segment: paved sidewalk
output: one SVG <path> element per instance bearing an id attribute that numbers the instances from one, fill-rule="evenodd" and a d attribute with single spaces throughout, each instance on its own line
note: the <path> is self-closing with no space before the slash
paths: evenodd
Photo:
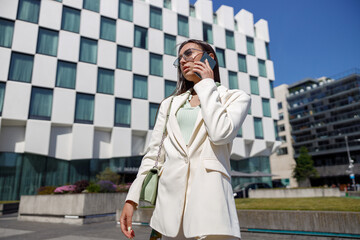
<path id="1" fill-rule="evenodd" d="M 78 226 L 74 225 L 49 223 L 44 223 L 21 221 L 17 221 L 17 214 L 0 216 L 0 240 L 6 239 L 11 240 L 57 240 L 123 240 L 127 239 L 122 234 L 119 225 L 113 222 L 96 223 Z M 308 236 L 287 235 L 279 234 L 258 233 L 246 232 L 245 229 L 242 233 L 242 240 L 309 240 L 319 240 L 342 239 L 350 239 L 348 238 L 332 238 Z M 151 230 L 148 226 L 139 226 L 134 225 L 133 228 L 135 232 L 135 239 L 142 240 L 148 240 Z"/>

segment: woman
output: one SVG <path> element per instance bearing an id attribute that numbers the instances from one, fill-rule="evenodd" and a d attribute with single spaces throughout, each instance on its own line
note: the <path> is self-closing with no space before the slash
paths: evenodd
<path id="1" fill-rule="evenodd" d="M 220 85 L 220 79 L 218 61 L 213 48 L 205 42 L 191 39 L 184 42 L 180 45 L 177 58 L 174 64 L 178 69 L 178 80 L 172 103 L 170 107 L 171 98 L 167 98 L 161 103 L 156 123 L 153 131 L 148 150 L 142 161 L 137 177 L 131 186 L 120 218 L 121 228 L 124 234 L 130 239 L 133 235 L 133 231 L 128 231 L 131 227 L 132 215 L 138 204 L 142 183 L 149 169 L 154 166 L 162 136 L 168 108 L 170 108 L 170 114 L 166 125 L 167 135 L 163 143 L 159 162 L 161 166 L 157 200 L 150 225 L 154 229 L 163 235 L 163 239 L 203 239 L 232 240 L 240 238 L 240 229 L 231 185 L 230 168 L 230 156 L 232 143 L 247 114 L 250 103 L 250 96 L 241 90 L 230 90 Z M 213 71 L 207 60 L 203 63 L 199 61 L 205 52 L 217 62 Z"/>

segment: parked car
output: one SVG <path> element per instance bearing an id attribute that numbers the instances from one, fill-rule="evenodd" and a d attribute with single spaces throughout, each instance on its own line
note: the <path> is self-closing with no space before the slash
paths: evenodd
<path id="1" fill-rule="evenodd" d="M 258 189 L 271 188 L 271 186 L 269 184 L 265 183 L 246 183 L 235 186 L 233 191 L 234 193 L 234 198 L 247 198 L 248 196 L 249 189 Z"/>

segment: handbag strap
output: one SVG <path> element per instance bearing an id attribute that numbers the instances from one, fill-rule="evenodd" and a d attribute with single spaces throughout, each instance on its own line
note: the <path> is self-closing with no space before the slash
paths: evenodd
<path id="1" fill-rule="evenodd" d="M 166 127 L 170 112 L 172 103 L 174 98 L 173 96 L 171 99 L 171 101 L 167 111 L 166 120 L 164 126 L 162 137 L 159 147 L 158 154 L 156 159 L 155 166 L 153 167 L 157 168 L 160 156 L 163 143 L 164 139 L 165 139 L 166 133 L 167 132 Z"/>

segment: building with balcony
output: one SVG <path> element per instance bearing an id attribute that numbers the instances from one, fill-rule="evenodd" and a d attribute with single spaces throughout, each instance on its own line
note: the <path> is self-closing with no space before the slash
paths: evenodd
<path id="1" fill-rule="evenodd" d="M 262 19 L 254 23 L 253 14 L 243 9 L 234 15 L 234 9 L 228 6 L 222 6 L 214 13 L 211 0 L 199 0 L 192 6 L 188 0 L 61 0 L 0 0 L 0 196 L 0 200 L 14 200 L 25 194 L 35 194 L 40 186 L 56 186 L 84 179 L 93 180 L 97 173 L 108 167 L 121 174 L 126 182 L 132 182 L 147 147 L 155 121 L 157 109 L 162 100 L 173 92 L 176 87 L 177 71 L 172 65 L 177 55 L 176 45 L 190 38 L 205 40 L 213 46 L 219 59 L 221 82 L 225 87 L 242 89 L 252 96 L 252 107 L 234 143 L 231 163 L 233 170 L 250 173 L 257 170 L 270 173 L 269 157 L 279 143 L 275 136 L 274 123 L 278 118 L 277 104 L 273 94 L 274 70 L 270 56 L 268 22 Z M 260 178 L 234 178 L 232 183 L 237 184 L 243 181 L 271 181 L 270 177 Z"/>
<path id="2" fill-rule="evenodd" d="M 289 95 L 287 98 L 289 109 L 289 119 L 291 126 L 291 132 L 293 141 L 294 157 L 298 158 L 300 147 L 305 146 L 314 160 L 314 164 L 319 174 L 319 178 L 310 179 L 313 186 L 346 184 L 351 182 L 348 171 L 349 160 L 345 137 L 347 136 L 348 147 L 350 156 L 354 161 L 354 172 L 357 179 L 360 174 L 360 74 L 359 69 L 355 69 L 348 72 L 343 73 L 336 78 L 305 79 L 293 84 L 288 87 Z"/>

